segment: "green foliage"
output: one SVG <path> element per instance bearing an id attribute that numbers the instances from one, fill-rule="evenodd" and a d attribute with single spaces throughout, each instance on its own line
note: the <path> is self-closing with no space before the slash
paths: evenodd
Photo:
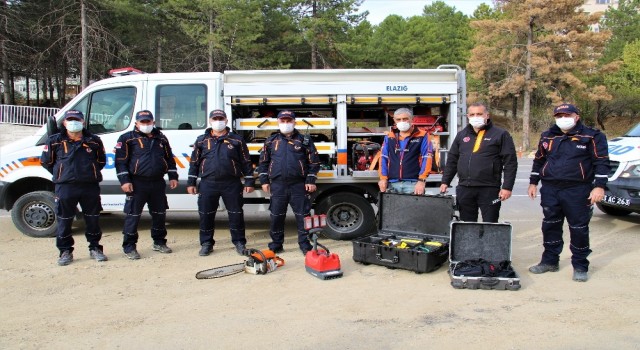
<path id="1" fill-rule="evenodd" d="M 621 59 L 625 45 L 635 40 L 640 37 L 640 0 L 620 0 L 617 8 L 609 8 L 606 12 L 601 24 L 604 30 L 608 30 L 612 32 L 612 36 L 607 45 L 602 61 L 607 63 Z"/>
<path id="2" fill-rule="evenodd" d="M 369 44 L 358 44 L 363 50 L 359 52 L 357 56 L 366 58 L 367 66 L 378 68 L 433 68 L 443 64 L 456 64 L 464 67 L 468 60 L 470 50 L 473 45 L 468 17 L 441 1 L 437 1 L 423 8 L 423 14 L 405 19 L 396 15 L 387 16 L 378 26 L 373 26 L 372 33 L 365 36 L 361 36 L 357 39 L 369 39 Z"/>

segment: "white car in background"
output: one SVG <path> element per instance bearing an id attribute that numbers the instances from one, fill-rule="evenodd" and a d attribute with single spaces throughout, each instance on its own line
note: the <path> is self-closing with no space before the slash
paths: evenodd
<path id="1" fill-rule="evenodd" d="M 604 200 L 596 205 L 599 209 L 609 215 L 620 216 L 628 215 L 632 213 L 640 213 L 640 122 L 624 135 L 608 141 L 611 170 L 605 194 Z"/>

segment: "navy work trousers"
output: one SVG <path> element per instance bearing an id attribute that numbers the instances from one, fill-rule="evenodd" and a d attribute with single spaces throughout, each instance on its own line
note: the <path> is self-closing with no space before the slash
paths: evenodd
<path id="1" fill-rule="evenodd" d="M 244 187 L 239 178 L 232 178 L 225 181 L 210 181 L 204 180 L 200 182 L 199 189 L 198 204 L 200 220 L 200 230 L 199 237 L 201 246 L 206 244 L 214 246 L 215 242 L 213 238 L 215 229 L 215 219 L 221 197 L 227 210 L 229 219 L 229 228 L 233 245 L 239 244 L 246 245 L 244 216 L 243 209 L 243 191 Z"/>
<path id="2" fill-rule="evenodd" d="M 99 243 L 102 233 L 99 223 L 99 217 L 102 210 L 100 198 L 100 189 L 98 183 L 64 183 L 55 185 L 56 210 L 57 222 L 57 232 L 56 245 L 60 252 L 67 251 L 73 252 L 74 241 L 72 234 L 71 229 L 77 206 L 79 203 L 83 213 L 85 224 L 85 235 L 89 245 L 89 250 L 98 249 L 102 250 L 103 248 Z"/>
<path id="3" fill-rule="evenodd" d="M 472 222 L 476 222 L 478 218 L 478 208 L 482 215 L 483 222 L 498 222 L 501 203 L 498 197 L 501 188 L 486 186 L 464 186 L 458 185 L 456 188 L 456 201 L 460 216 L 460 220 Z"/>
<path id="4" fill-rule="evenodd" d="M 282 247 L 284 240 L 284 228 L 287 209 L 287 205 L 290 205 L 295 216 L 297 226 L 298 242 L 300 249 L 304 251 L 309 250 L 312 248 L 308 238 L 308 232 L 304 227 L 304 217 L 310 215 L 311 204 L 309 194 L 306 193 L 304 181 L 290 183 L 279 181 L 271 182 L 271 196 L 269 209 L 271 213 L 271 217 L 270 234 L 272 241 L 268 246 L 272 250 Z"/>
<path id="5" fill-rule="evenodd" d="M 580 184 L 567 187 L 543 183 L 540 189 L 542 207 L 544 216 L 542 224 L 543 242 L 544 250 L 541 261 L 542 264 L 557 265 L 559 261 L 559 256 L 563 249 L 563 226 L 565 217 L 569 226 L 570 238 L 570 249 L 572 253 L 572 265 L 576 270 L 588 271 L 589 263 L 587 258 L 591 251 L 589 244 L 589 224 L 593 211 L 593 207 L 588 199 L 593 186 L 589 183 Z"/>
<path id="6" fill-rule="evenodd" d="M 138 226 L 143 209 L 146 203 L 152 219 L 151 236 L 153 240 L 154 244 L 166 244 L 166 238 L 167 232 L 165 224 L 166 211 L 168 208 L 166 194 L 166 183 L 164 179 L 151 180 L 145 179 L 143 180 L 133 177 L 132 181 L 133 187 L 133 193 L 128 193 L 126 199 L 124 209 L 124 213 L 126 214 L 123 231 L 123 251 L 127 253 L 135 249 L 138 239 Z"/>

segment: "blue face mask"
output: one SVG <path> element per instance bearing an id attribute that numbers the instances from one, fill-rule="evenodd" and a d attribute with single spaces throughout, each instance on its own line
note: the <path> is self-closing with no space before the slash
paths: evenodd
<path id="1" fill-rule="evenodd" d="M 66 122 L 66 129 L 70 132 L 77 132 L 82 131 L 83 127 L 83 123 L 79 121 L 76 121 L 70 120 Z"/>

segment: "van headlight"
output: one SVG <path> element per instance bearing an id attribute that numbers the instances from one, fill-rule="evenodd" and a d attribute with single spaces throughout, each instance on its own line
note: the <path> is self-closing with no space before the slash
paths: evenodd
<path id="1" fill-rule="evenodd" d="M 640 178 L 640 161 L 633 161 L 628 163 L 626 167 L 622 172 L 619 177 L 627 179 Z"/>

